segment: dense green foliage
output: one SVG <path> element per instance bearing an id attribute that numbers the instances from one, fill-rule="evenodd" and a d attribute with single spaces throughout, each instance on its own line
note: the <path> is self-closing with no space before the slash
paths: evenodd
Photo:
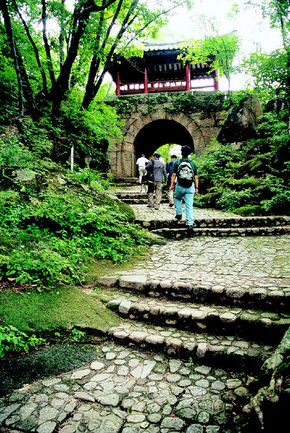
<path id="1" fill-rule="evenodd" d="M 149 3 L 143 0 L 110 0 L 106 1 L 96 0 L 76 0 L 68 2 L 60 0 L 38 2 L 34 0 L 3 0 L 0 4 L 1 19 L 0 24 L 0 65 L 5 64 L 9 70 L 9 77 L 15 90 L 18 113 L 22 118 L 23 114 L 37 115 L 43 112 L 44 106 L 57 116 L 62 109 L 62 105 L 75 90 L 80 93 L 79 107 L 88 108 L 98 94 L 105 75 L 109 70 L 115 57 L 120 56 L 140 55 L 142 51 L 139 41 L 143 39 L 155 39 L 162 26 L 167 22 L 168 14 L 177 7 L 191 5 L 191 0 L 168 0 L 165 6 L 163 1 L 159 0 Z M 5 72 L 5 81 L 9 78 Z"/>
<path id="2" fill-rule="evenodd" d="M 29 336 L 25 333 L 20 331 L 16 328 L 12 326 L 0 326 L 0 358 L 3 358 L 6 352 L 23 351 L 27 353 L 29 352 L 29 348 L 41 345 L 47 344 L 46 340 L 42 338 L 37 337 L 34 335 Z"/>
<path id="3" fill-rule="evenodd" d="M 234 34 L 217 35 L 217 34 L 212 36 L 210 35 L 202 40 L 190 40 L 183 48 L 183 54 L 180 56 L 184 62 L 189 61 L 192 65 L 200 63 L 210 65 L 210 71 L 219 71 L 219 75 L 227 77 L 228 83 L 228 90 L 230 90 L 230 77 L 233 70 L 233 61 L 239 49 L 239 42 L 238 37 Z"/>
<path id="4" fill-rule="evenodd" d="M 1 274 L 22 284 L 33 283 L 38 287 L 54 285 L 59 282 L 66 283 L 81 282 L 83 273 L 88 263 L 94 260 L 107 258 L 116 261 L 121 261 L 126 255 L 131 254 L 144 242 L 144 235 L 133 222 L 133 212 L 123 204 L 99 192 L 108 186 L 108 181 L 96 172 L 86 169 L 73 174 L 59 167 L 47 158 L 42 160 L 19 141 L 18 135 L 10 135 L 0 139 L 0 160 L 1 180 L 0 203 L 0 264 Z"/>
<path id="5" fill-rule="evenodd" d="M 288 214 L 290 209 L 289 166 L 289 137 L 286 124 L 282 114 L 278 115 L 274 113 L 265 113 L 258 126 L 257 138 L 245 142 L 237 146 L 229 144 L 214 143 L 197 162 L 200 173 L 200 192 L 203 194 L 197 197 L 196 204 L 203 207 L 213 207 L 245 215 L 278 214 Z"/>
<path id="6" fill-rule="evenodd" d="M 276 96 L 283 98 L 287 97 L 289 73 L 287 63 L 287 53 L 283 50 L 276 50 L 271 53 L 263 53 L 259 51 L 252 53 L 243 63 L 241 69 L 252 75 L 255 81 L 255 91 L 261 99 L 266 101 Z"/>
<path id="7" fill-rule="evenodd" d="M 24 117 L 17 125 L 21 135 L 21 139 L 26 148 L 20 148 L 19 155 L 19 165 L 22 158 L 23 150 L 33 151 L 33 154 L 29 154 L 28 158 L 44 158 L 48 157 L 61 164 L 67 167 L 72 145 L 74 146 L 74 157 L 76 164 L 82 167 L 86 167 L 86 159 L 89 158 L 90 167 L 103 172 L 107 171 L 108 167 L 108 160 L 106 152 L 113 140 L 117 139 L 120 135 L 119 125 L 116 112 L 114 108 L 109 106 L 100 100 L 94 103 L 89 111 L 83 110 L 79 108 L 77 96 L 76 99 L 72 98 L 63 105 L 63 112 L 56 120 L 51 119 L 48 113 L 37 119 L 32 119 L 29 117 Z M 15 105 L 7 103 L 8 97 L 7 95 L 11 95 L 9 87 L 4 83 L 1 88 L 0 97 L 1 108 L 0 115 L 0 132 L 5 133 L 8 124 L 16 125 L 12 118 L 16 115 Z M 11 144 L 7 150 L 14 158 L 19 149 L 11 149 L 14 145 L 13 139 Z M 3 155 L 3 151 L 0 161 L 0 166 L 5 165 L 8 156 Z"/>
<path id="8" fill-rule="evenodd" d="M 104 259 L 115 263 L 140 252 L 149 241 L 145 232 L 135 225 L 133 212 L 127 206 L 109 196 L 110 181 L 107 150 L 121 134 L 118 114 L 125 116 L 135 112 L 146 114 L 158 109 L 162 102 L 168 112 L 203 113 L 227 112 L 243 94 L 236 94 L 226 99 L 224 94 L 166 93 L 115 98 L 107 102 L 100 86 L 115 56 L 141 55 L 141 49 L 134 46 L 134 42 L 142 37 L 156 37 L 159 29 L 166 20 L 166 10 L 161 0 L 149 4 L 144 0 L 113 0 L 105 1 L 75 0 L 70 11 L 65 1 L 3 0 L 0 5 L 0 82 L 0 281 L 2 286 L 11 290 L 1 291 L 0 314 L 0 357 L 8 351 L 24 350 L 46 341 L 33 336 L 34 332 L 44 335 L 77 327 L 104 331 L 118 319 L 95 298 L 89 297 L 75 287 L 83 284 L 89 265 Z M 278 94 L 279 110 L 267 113 L 259 125 L 256 138 L 236 146 L 216 143 L 197 162 L 200 174 L 200 193 L 195 202 L 201 206 L 211 206 L 245 215 L 289 213 L 289 158 L 287 124 L 289 114 L 287 98 L 289 94 L 289 62 L 288 25 L 285 1 L 266 1 L 272 23 L 281 27 L 285 49 L 269 54 L 253 53 L 243 66 L 254 75 L 255 90 L 265 103 Z M 233 58 L 238 46 L 237 38 L 233 34 L 200 41 L 190 48 L 188 60 L 201 62 L 216 59 L 212 66 L 230 78 Z M 72 147 L 74 151 L 74 174 L 67 170 Z M 169 10 L 191 1 L 169 0 Z M 75 328 L 72 335 L 75 340 L 82 338 L 84 331 Z M 49 23 L 55 24 L 55 32 L 48 31 Z"/>

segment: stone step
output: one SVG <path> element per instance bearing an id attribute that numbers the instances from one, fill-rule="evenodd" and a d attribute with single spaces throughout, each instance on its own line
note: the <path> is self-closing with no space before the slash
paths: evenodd
<path id="1" fill-rule="evenodd" d="M 115 178 L 113 182 L 113 184 L 117 185 L 118 187 L 121 184 L 123 184 L 127 186 L 137 185 L 138 183 L 138 178 L 136 177 L 128 177 L 126 178 Z"/>
<path id="2" fill-rule="evenodd" d="M 267 279 L 257 278 L 256 285 L 252 279 L 244 277 L 244 281 L 241 276 L 239 280 L 239 285 L 229 276 L 225 276 L 222 284 L 209 281 L 203 281 L 197 278 L 188 278 L 184 281 L 169 279 L 165 281 L 156 277 L 153 279 L 144 274 L 142 275 L 125 275 L 118 277 L 100 277 L 98 280 L 98 287 L 109 288 L 113 288 L 135 292 L 151 298 L 163 298 L 171 300 L 177 300 L 188 303 L 195 302 L 193 303 L 212 305 L 238 306 L 244 308 L 251 308 L 270 311 L 285 312 L 290 312 L 290 290 L 286 278 L 284 283 L 279 283 L 273 279 Z"/>
<path id="3" fill-rule="evenodd" d="M 133 297 L 124 295 L 110 300 L 107 305 L 111 309 L 121 316 L 127 319 L 151 323 L 160 326 L 171 326 L 178 329 L 187 330 L 194 332 L 206 332 L 221 335 L 238 335 L 244 338 L 250 335 L 252 340 L 262 343 L 269 344 L 275 344 L 279 342 L 286 330 L 290 324 L 290 316 L 285 314 L 265 312 L 258 310 L 247 310 L 235 307 L 230 308 L 223 306 L 208 306 L 191 303 L 171 302 L 163 300 L 149 299 L 142 297 Z"/>
<path id="4" fill-rule="evenodd" d="M 195 219 L 194 226 L 196 228 L 206 229 L 215 228 L 233 228 L 233 229 L 254 227 L 252 228 L 269 227 L 287 227 L 288 231 L 290 226 L 290 218 L 285 216 L 259 217 L 242 217 L 236 216 L 238 217 L 212 218 L 203 218 Z M 186 228 L 185 221 L 177 222 L 173 215 L 171 220 L 156 220 L 147 221 L 136 219 L 137 223 L 146 228 L 151 230 L 162 229 L 167 229 Z"/>
<path id="5" fill-rule="evenodd" d="M 130 191 L 126 191 L 116 190 L 115 193 L 118 198 L 123 199 L 140 199 L 147 198 L 147 192 L 143 190 L 144 191 L 139 190 L 141 189 L 141 185 L 137 185 L 139 186 L 136 186 L 136 190 L 138 187 L 138 191 L 134 190 Z"/>
<path id="6" fill-rule="evenodd" d="M 147 186 L 142 186 L 137 184 L 136 189 L 137 190 L 131 191 L 126 191 L 116 190 L 115 193 L 116 196 L 125 203 L 128 204 L 136 205 L 141 204 L 147 204 L 148 201 Z M 166 195 L 164 194 L 161 199 L 161 203 L 168 203 L 168 199 Z"/>
<path id="7" fill-rule="evenodd" d="M 229 366 L 232 368 L 241 369 L 246 368 L 257 369 L 262 365 L 263 361 L 273 353 L 273 347 L 269 345 L 263 345 L 242 339 L 236 336 L 222 336 L 212 335 L 204 332 L 200 333 L 181 330 L 177 330 L 171 327 L 154 326 L 146 324 L 132 323 L 124 319 L 121 324 L 109 329 L 108 334 L 116 341 L 125 345 L 134 346 L 144 350 L 152 350 L 174 358 L 180 358 L 194 362 L 200 362 L 213 365 Z"/>
<path id="8" fill-rule="evenodd" d="M 140 199 L 130 198 L 123 198 L 120 200 L 127 204 L 135 204 L 133 205 L 140 204 L 147 204 L 148 201 L 147 194 L 146 197 L 138 198 Z M 165 198 L 162 198 L 160 202 L 161 203 L 165 203 L 169 201 Z"/>
<path id="9" fill-rule="evenodd" d="M 274 236 L 281 235 L 290 234 L 290 225 L 285 226 L 263 227 L 233 227 L 221 228 L 219 227 L 211 228 L 206 227 L 202 228 L 194 227 L 190 233 L 187 228 L 182 226 L 179 228 L 165 228 L 155 229 L 151 231 L 160 236 L 162 236 L 168 239 L 174 239 L 179 240 L 190 237 L 197 236 L 227 237 L 232 236 Z"/>

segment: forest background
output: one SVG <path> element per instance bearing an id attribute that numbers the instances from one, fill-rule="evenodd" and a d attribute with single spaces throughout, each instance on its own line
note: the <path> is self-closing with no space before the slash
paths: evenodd
<path id="1" fill-rule="evenodd" d="M 157 41 L 160 31 L 178 8 L 192 7 L 192 1 L 173 0 L 148 2 L 139 0 L 78 0 L 68 2 L 64 0 L 0 0 L 0 102 L 0 279 L 0 326 L 1 356 L 12 350 L 24 349 L 43 342 L 30 334 L 47 335 L 57 329 L 71 330 L 81 323 L 83 327 L 95 320 L 96 309 L 82 292 L 74 290 L 76 286 L 83 286 L 94 280 L 99 273 L 128 257 L 141 256 L 153 241 L 149 234 L 134 223 L 134 216 L 131 209 L 110 196 L 113 179 L 109 171 L 107 149 L 121 134 L 118 106 L 106 103 L 112 91 L 104 79 L 113 59 L 119 56 L 142 55 L 143 46 L 140 41 Z M 212 52 L 217 59 L 214 65 L 230 84 L 232 73 L 238 70 L 251 75 L 252 88 L 228 94 L 224 108 L 226 114 L 230 113 L 247 94 L 259 95 L 264 112 L 253 137 L 237 146 L 215 141 L 198 161 L 202 192 L 195 205 L 215 207 L 243 215 L 289 214 L 289 90 L 290 86 L 289 5 L 287 0 L 246 1 L 249 8 L 258 8 L 269 24 L 280 31 L 282 47 L 272 52 L 255 51 L 235 65 L 234 61 L 240 45 L 237 35 L 222 35 L 213 23 L 209 23 L 211 31 L 204 39 L 192 39 L 184 50 L 184 59 L 194 62 L 205 61 Z M 70 170 L 69 158 L 72 147 L 76 150 L 74 172 Z M 94 324 L 96 328 L 106 326 L 115 319 L 111 316 Z M 188 108 L 188 100 L 181 95 L 179 102 L 182 109 Z M 86 162 L 87 156 L 91 162 L 89 168 Z M 85 319 L 81 313 L 88 310 Z M 104 306 L 98 309 L 104 314 Z"/>

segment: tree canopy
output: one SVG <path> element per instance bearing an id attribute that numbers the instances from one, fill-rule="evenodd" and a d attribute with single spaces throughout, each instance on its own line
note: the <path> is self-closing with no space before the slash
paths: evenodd
<path id="1" fill-rule="evenodd" d="M 254 79 L 254 83 L 255 89 L 263 98 L 267 100 L 278 97 L 284 104 L 288 118 L 288 132 L 290 132 L 290 118 L 289 114 L 290 110 L 289 102 L 290 98 L 290 26 L 289 9 L 290 5 L 288 0 L 248 0 L 247 4 L 260 9 L 264 18 L 270 19 L 270 26 L 280 30 L 282 43 L 282 47 L 270 53 L 264 53 L 260 51 L 253 53 L 243 62 L 242 66 L 247 72 L 251 74 Z"/>
<path id="2" fill-rule="evenodd" d="M 239 38 L 234 33 L 230 34 L 209 36 L 201 40 L 191 40 L 187 42 L 186 47 L 183 47 L 184 53 L 181 57 L 184 61 L 188 61 L 193 64 L 201 63 L 210 65 L 210 71 L 218 70 L 220 76 L 225 76 L 228 81 L 228 87 L 230 91 L 230 77 L 233 70 L 233 61 L 239 48 Z"/>
<path id="3" fill-rule="evenodd" d="M 83 91 L 81 105 L 87 109 L 99 91 L 105 75 L 114 56 L 135 54 L 142 51 L 142 46 L 137 47 L 137 42 L 145 38 L 156 38 L 159 30 L 166 22 L 168 13 L 182 5 L 190 6 L 191 0 L 167 0 L 165 6 L 162 0 L 149 3 L 143 0 L 61 0 L 1 0 L 0 7 L 2 18 L 0 35 L 2 42 L 1 59 L 6 58 L 9 68 L 14 62 L 19 92 L 19 111 L 21 116 L 24 110 L 31 113 L 50 100 L 54 114 L 58 112 L 62 102 L 72 91 L 75 86 Z"/>

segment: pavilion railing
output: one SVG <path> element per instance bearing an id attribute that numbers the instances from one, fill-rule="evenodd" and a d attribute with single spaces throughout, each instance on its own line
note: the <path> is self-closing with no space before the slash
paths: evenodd
<path id="1" fill-rule="evenodd" d="M 172 91 L 186 91 L 186 81 L 179 80 L 175 81 L 152 81 L 148 82 L 147 92 L 146 93 L 144 83 L 132 83 L 120 84 L 120 95 L 135 94 L 148 93 Z M 206 78 L 208 79 L 191 80 L 190 86 L 190 90 L 195 90 L 208 89 L 217 90 L 216 82 L 214 78 Z M 197 81 L 201 82 L 197 84 Z M 202 82 L 204 80 L 204 85 Z"/>

